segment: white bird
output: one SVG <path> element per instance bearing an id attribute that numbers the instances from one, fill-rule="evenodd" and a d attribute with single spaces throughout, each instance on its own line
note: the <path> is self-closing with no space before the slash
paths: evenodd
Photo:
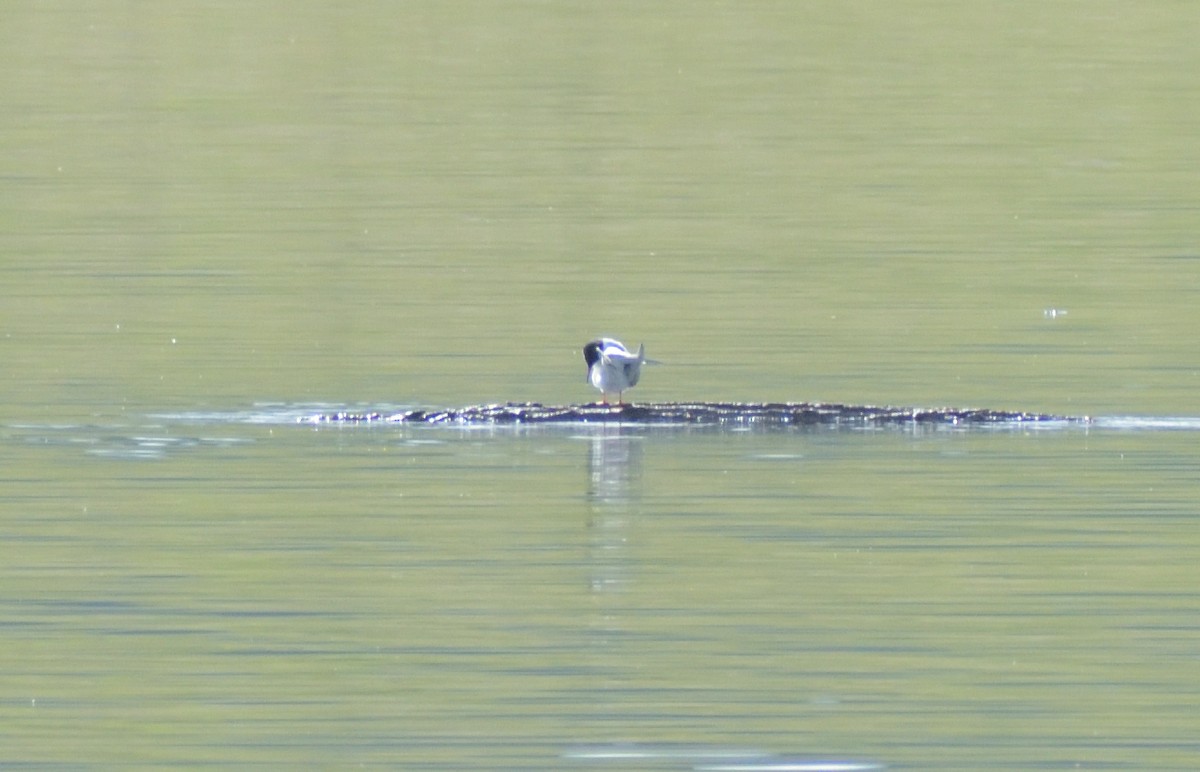
<path id="1" fill-rule="evenodd" d="M 603 338 L 588 342 L 583 349 L 584 358 L 588 368 L 587 381 L 602 392 L 602 401 L 607 405 L 607 395 L 615 391 L 618 395 L 618 404 L 623 404 L 621 400 L 623 392 L 635 386 L 639 382 L 641 366 L 648 361 L 645 356 L 644 344 L 640 344 L 636 355 L 630 352 L 621 342 L 611 338 Z"/>

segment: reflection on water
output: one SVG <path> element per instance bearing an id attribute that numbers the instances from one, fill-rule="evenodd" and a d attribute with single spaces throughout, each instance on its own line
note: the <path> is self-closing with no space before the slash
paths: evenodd
<path id="1" fill-rule="evenodd" d="M 644 428 L 614 424 L 588 427 L 588 433 L 582 436 L 588 444 L 586 496 L 590 513 L 588 522 L 590 586 L 598 601 L 588 627 L 593 663 L 609 676 L 600 676 L 588 690 L 595 712 L 591 720 L 597 727 L 638 723 L 636 701 L 628 699 L 639 690 L 639 678 L 625 674 L 637 654 L 630 646 L 630 634 L 636 626 L 635 613 L 618 592 L 631 590 L 639 579 L 634 556 L 642 546 L 634 543 L 636 521 L 645 515 L 642 498 L 644 454 L 649 437 Z M 604 768 L 627 769 L 632 763 L 637 769 L 762 772 L 851 772 L 880 769 L 879 765 L 850 761 L 837 761 L 781 756 L 754 749 L 650 742 L 654 730 L 648 727 L 641 733 L 646 742 L 632 743 L 626 741 L 569 748 L 562 754 L 565 760 Z M 656 433 L 666 436 L 670 429 Z"/>
<path id="2" fill-rule="evenodd" d="M 79 447 L 89 456 L 128 460 L 160 460 L 186 451 L 208 447 L 229 447 L 254 441 L 246 437 L 188 435 L 184 434 L 151 434 L 147 432 L 164 429 L 160 424 L 134 427 L 116 427 L 106 426 L 13 424 L 7 427 L 20 436 L 23 443 L 32 446 L 54 447 L 58 446 Z"/>
<path id="3" fill-rule="evenodd" d="M 628 543 L 631 520 L 635 517 L 641 493 L 644 438 L 627 427 L 616 425 L 602 425 L 594 428 L 585 436 L 588 443 L 587 470 L 588 474 L 587 499 L 590 505 L 589 519 L 591 587 L 595 592 L 611 592 L 619 589 L 630 580 L 630 559 L 628 553 Z"/>
<path id="4" fill-rule="evenodd" d="M 596 426 L 587 436 L 589 443 L 588 463 L 589 483 L 587 491 L 588 499 L 598 505 L 617 505 L 628 504 L 640 495 L 643 454 L 643 437 L 633 428 L 617 424 Z"/>
<path id="5" fill-rule="evenodd" d="M 355 726 L 318 744 L 331 755 L 360 752 L 389 731 L 414 740 L 397 754 L 473 760 L 460 739 L 468 735 L 516 749 L 522 767 L 678 770 L 851 770 L 875 768 L 873 760 L 925 768 L 958 733 L 977 736 L 945 769 L 1000 751 L 1021 762 L 1007 736 L 1036 733 L 1021 716 L 1054 710 L 1056 741 L 1071 741 L 1097 720 L 1133 721 L 1185 662 L 1187 619 L 1194 611 L 1195 442 L 1180 428 L 1200 426 L 1194 419 L 1104 422 L 1054 431 L 698 432 L 612 425 L 545 428 L 298 427 L 285 404 L 269 422 L 259 409 L 193 413 L 108 424 L 9 424 L 0 430 L 0 454 L 8 454 L 6 500 L 21 503 L 4 522 L 8 540 L 23 547 L 5 563 L 9 657 L 51 657 L 21 687 L 43 712 L 78 703 L 78 658 L 90 674 L 154 669 L 163 698 L 146 702 L 152 712 L 193 685 L 173 664 L 183 656 L 189 671 L 261 673 L 250 682 L 212 674 L 206 683 L 237 705 L 267 700 L 270 715 L 240 724 L 248 738 L 238 753 L 212 741 L 222 758 L 253 759 L 280 751 L 272 727 L 307 733 L 331 711 L 352 712 Z M 88 609 L 119 615 L 104 630 L 139 631 L 139 656 L 89 653 L 112 643 Z M 1089 690 L 1117 688 L 1137 695 L 1137 703 L 1078 701 L 1059 687 L 1063 680 Z M 140 690 L 127 686 L 103 693 L 117 707 L 143 703 Z M 1177 738 L 1193 710 L 1167 711 Z M 513 717 L 506 731 L 490 728 L 501 713 Z M 56 469 L 56 491 L 45 490 L 46 469 Z"/>
<path id="6" fill-rule="evenodd" d="M 1200 118 L 1193 4 L 1060 3 L 712 3 L 178 3 L 6 3 L 0 33 L 0 144 L 6 197 L 0 266 L 0 673 L 0 767 L 365 766 L 404 769 L 716 768 L 803 769 L 816 758 L 881 760 L 906 769 L 1196 769 L 1199 452 L 1193 420 L 1115 419 L 1059 430 L 632 434 L 580 427 L 546 431 L 294 426 L 295 418 L 357 402 L 439 404 L 587 399 L 578 344 L 606 330 L 640 339 L 669 362 L 638 388 L 637 398 L 973 405 L 1074 414 L 1196 414 L 1197 162 Z"/>
<path id="7" fill-rule="evenodd" d="M 591 762 L 597 765 L 607 764 L 613 769 L 629 769 L 631 764 L 636 764 L 638 769 L 675 770 L 684 769 L 699 772 L 865 772 L 883 769 L 883 765 L 843 760 L 820 760 L 796 757 L 788 757 L 742 749 L 622 743 L 608 745 L 587 746 L 568 749 L 563 758 L 578 762 Z"/>
<path id="8" fill-rule="evenodd" d="M 389 414 L 401 413 L 409 406 L 380 404 L 347 406 L 328 403 L 259 403 L 248 409 L 219 411 L 178 411 L 147 414 L 145 421 L 126 424 L 10 423 L 3 428 L 30 446 L 75 446 L 92 456 L 134 460 L 158 460 L 196 448 L 231 446 L 255 441 L 254 437 L 193 433 L 184 429 L 189 426 L 261 426 L 292 425 L 314 414 L 344 411 Z M 583 430 L 579 437 L 588 443 L 586 496 L 594 511 L 593 527 L 602 531 L 624 525 L 632 506 L 641 495 L 643 455 L 647 429 L 619 424 L 589 425 L 545 427 L 549 432 Z M 1200 416 L 1115 416 L 1091 417 L 1084 423 L 1050 421 L 1024 424 L 993 424 L 971 427 L 931 424 L 913 424 L 885 427 L 835 427 L 797 428 L 792 432 L 899 432 L 915 437 L 948 433 L 1013 432 L 1024 433 L 1116 431 L 1200 431 Z M 333 424 L 323 427 L 330 431 L 354 431 L 354 426 Z M 791 459 L 794 454 L 766 454 L 759 458 Z M 506 426 L 472 428 L 505 432 Z M 674 429 L 679 433 L 693 431 L 685 426 Z M 700 431 L 712 433 L 711 427 Z"/>
<path id="9" fill-rule="evenodd" d="M 1155 430 L 1172 431 L 1200 431 L 1200 417 L 1102 416 L 1094 419 L 1092 423 L 1096 428 L 1139 431 L 1151 431 Z"/>

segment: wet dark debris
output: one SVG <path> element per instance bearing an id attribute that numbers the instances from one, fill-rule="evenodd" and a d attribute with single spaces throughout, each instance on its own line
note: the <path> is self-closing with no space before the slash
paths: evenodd
<path id="1" fill-rule="evenodd" d="M 776 403 L 673 402 L 617 405 L 591 404 L 556 406 L 537 403 L 515 403 L 480 405 L 444 409 L 430 408 L 393 413 L 371 412 L 336 412 L 309 417 L 304 421 L 312 423 L 368 423 L 379 422 L 408 424 L 479 425 L 583 423 L 614 423 L 644 425 L 687 425 L 776 428 L 847 425 L 854 426 L 878 426 L 912 424 L 949 425 L 1024 424 L 1074 420 L 1063 416 L 1004 410 L 843 405 L 827 403 Z"/>

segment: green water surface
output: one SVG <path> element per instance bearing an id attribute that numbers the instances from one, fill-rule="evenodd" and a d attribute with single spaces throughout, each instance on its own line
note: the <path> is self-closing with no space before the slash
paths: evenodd
<path id="1" fill-rule="evenodd" d="M 659 358 L 630 397 L 647 400 L 803 400 L 982 407 L 1097 416 L 1197 416 L 1200 170 L 1200 12 L 1188 3 L 509 2 L 15 4 L 0 20 L 0 694 L 0 766 L 372 765 L 409 769 L 714 769 L 720 754 L 918 769 L 1195 769 L 1200 762 L 1200 597 L 1196 591 L 1200 458 L 1194 428 L 832 432 L 512 431 L 296 425 L 297 414 L 345 407 L 593 400 L 579 349 L 592 336 L 613 334 Z"/>

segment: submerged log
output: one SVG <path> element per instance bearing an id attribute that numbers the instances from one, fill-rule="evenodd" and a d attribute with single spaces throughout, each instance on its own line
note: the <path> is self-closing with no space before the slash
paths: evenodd
<path id="1" fill-rule="evenodd" d="M 1025 424 L 1079 420 L 1056 415 L 996 410 L 948 408 L 906 408 L 887 406 L 863 406 L 823 403 L 728 403 L 718 402 L 672 403 L 629 404 L 617 406 L 594 404 L 556 406 L 537 403 L 515 403 L 480 405 L 446 409 L 417 409 L 392 414 L 375 412 L 341 412 L 317 415 L 304 420 L 311 423 L 357 423 L 380 422 L 410 424 L 474 425 L 523 424 L 576 424 L 683 425 L 775 428 L 829 426 L 963 425 Z"/>

